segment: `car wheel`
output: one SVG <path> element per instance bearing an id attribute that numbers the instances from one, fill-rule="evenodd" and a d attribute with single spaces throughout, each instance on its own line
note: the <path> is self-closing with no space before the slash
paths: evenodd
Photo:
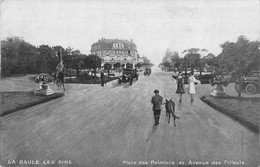
<path id="1" fill-rule="evenodd" d="M 246 93 L 251 95 L 256 93 L 257 89 L 256 85 L 252 84 L 248 84 L 245 88 Z"/>
<path id="2" fill-rule="evenodd" d="M 237 92 L 241 92 L 242 90 L 242 88 L 240 84 L 238 83 L 235 84 L 235 89 Z"/>

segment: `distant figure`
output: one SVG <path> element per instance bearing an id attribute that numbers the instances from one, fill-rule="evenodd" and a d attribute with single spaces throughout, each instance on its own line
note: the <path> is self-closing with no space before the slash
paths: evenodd
<path id="1" fill-rule="evenodd" d="M 62 59 L 57 65 L 56 68 L 56 77 L 58 77 L 59 73 L 62 72 L 63 72 L 64 66 Z"/>
<path id="2" fill-rule="evenodd" d="M 105 76 L 102 70 L 100 75 L 101 81 L 101 86 L 105 87 L 104 86 L 105 82 Z"/>
<path id="3" fill-rule="evenodd" d="M 58 87 L 58 91 L 61 87 L 62 85 L 63 87 L 64 92 L 65 90 L 64 84 L 65 80 L 64 69 L 64 66 L 63 61 L 61 56 L 60 62 L 57 64 L 56 69 L 56 84 Z"/>
<path id="4" fill-rule="evenodd" d="M 157 90 L 154 91 L 155 94 L 152 98 L 151 102 L 153 105 L 154 116 L 155 122 L 154 126 L 157 126 L 159 123 L 160 115 L 161 111 L 161 107 L 163 100 L 163 98 L 159 95 L 159 91 Z"/>
<path id="5" fill-rule="evenodd" d="M 60 62 L 57 64 L 56 69 L 56 78 L 59 78 L 57 77 L 61 74 L 58 74 L 62 72 L 63 74 L 64 66 L 62 57 L 62 53 L 61 48 L 59 53 L 60 55 L 59 54 L 60 58 Z"/>
<path id="6" fill-rule="evenodd" d="M 184 87 L 184 79 L 181 74 L 181 72 L 179 72 L 178 75 L 177 80 L 176 78 L 177 84 L 177 88 L 176 92 L 179 96 L 179 102 L 182 102 L 182 96 L 185 92 Z"/>
<path id="7" fill-rule="evenodd" d="M 188 79 L 189 87 L 189 93 L 191 98 L 191 102 L 195 101 L 194 100 L 194 94 L 196 94 L 195 88 L 195 84 L 198 83 L 200 84 L 201 82 L 194 77 L 194 72 L 190 72 L 190 75 Z"/>
<path id="8" fill-rule="evenodd" d="M 64 84 L 65 80 L 65 76 L 63 71 L 62 71 L 58 73 L 58 75 L 55 80 L 56 80 L 56 84 L 58 88 L 58 91 L 63 85 L 63 89 L 65 92 L 65 88 Z"/>
<path id="9" fill-rule="evenodd" d="M 179 73 L 175 71 L 177 70 L 174 70 L 173 73 L 172 77 L 177 80 L 177 79 L 179 75 L 178 76 Z"/>

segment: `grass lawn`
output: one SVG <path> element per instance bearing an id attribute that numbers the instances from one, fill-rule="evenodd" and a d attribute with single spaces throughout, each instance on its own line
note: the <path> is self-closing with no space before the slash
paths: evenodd
<path id="1" fill-rule="evenodd" d="M 42 103 L 61 97 L 65 94 L 62 92 L 55 93 L 51 95 L 46 96 L 42 96 L 34 95 L 34 92 L 32 91 L 8 91 L 10 92 L 4 91 L 6 92 L 0 92 L 1 99 L 0 116 L 3 116 L 19 110 L 23 109 Z"/>
<path id="2" fill-rule="evenodd" d="M 0 116 L 3 116 L 14 112 L 23 109 L 42 103 L 64 96 L 64 92 L 58 92 L 54 92 L 54 94 L 46 96 L 39 96 L 34 95 L 34 90 L 39 89 L 39 85 L 29 80 L 28 77 L 34 75 L 26 75 L 28 76 L 11 77 L 0 79 Z M 81 80 L 77 80 L 77 78 L 69 78 L 67 83 L 75 83 L 96 84 L 100 84 L 100 78 L 96 77 L 96 78 L 92 77 L 90 78 L 86 78 Z M 51 88 L 55 91 L 57 91 L 57 88 L 55 84 L 50 84 L 50 88 Z M 108 82 L 117 78 L 115 77 L 111 77 L 106 81 Z"/>
<path id="3" fill-rule="evenodd" d="M 206 96 L 202 96 L 201 99 L 203 101 L 212 107 L 225 114 L 229 116 L 233 119 L 237 121 L 251 130 L 257 133 L 259 133 L 259 118 L 260 98 L 258 97 L 244 97 L 240 98 L 231 96 L 223 98 L 208 95 Z"/>

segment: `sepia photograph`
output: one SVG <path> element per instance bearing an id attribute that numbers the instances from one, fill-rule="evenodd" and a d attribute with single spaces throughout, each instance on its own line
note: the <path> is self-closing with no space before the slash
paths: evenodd
<path id="1" fill-rule="evenodd" d="M 259 113 L 260 103 L 260 0 L 52 0 L 0 0 L 0 167 L 172 167 L 260 167 Z"/>

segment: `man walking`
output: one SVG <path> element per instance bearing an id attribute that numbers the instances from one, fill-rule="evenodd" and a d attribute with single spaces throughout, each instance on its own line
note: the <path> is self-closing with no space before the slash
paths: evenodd
<path id="1" fill-rule="evenodd" d="M 104 88 L 105 76 L 102 70 L 100 75 L 101 81 L 101 86 L 103 86 Z"/>
<path id="2" fill-rule="evenodd" d="M 161 107 L 163 100 L 163 98 L 159 95 L 159 91 L 157 90 L 154 91 L 155 94 L 152 98 L 151 102 L 153 105 L 154 116 L 155 122 L 154 126 L 157 126 L 159 123 L 160 115 L 161 111 Z"/>

